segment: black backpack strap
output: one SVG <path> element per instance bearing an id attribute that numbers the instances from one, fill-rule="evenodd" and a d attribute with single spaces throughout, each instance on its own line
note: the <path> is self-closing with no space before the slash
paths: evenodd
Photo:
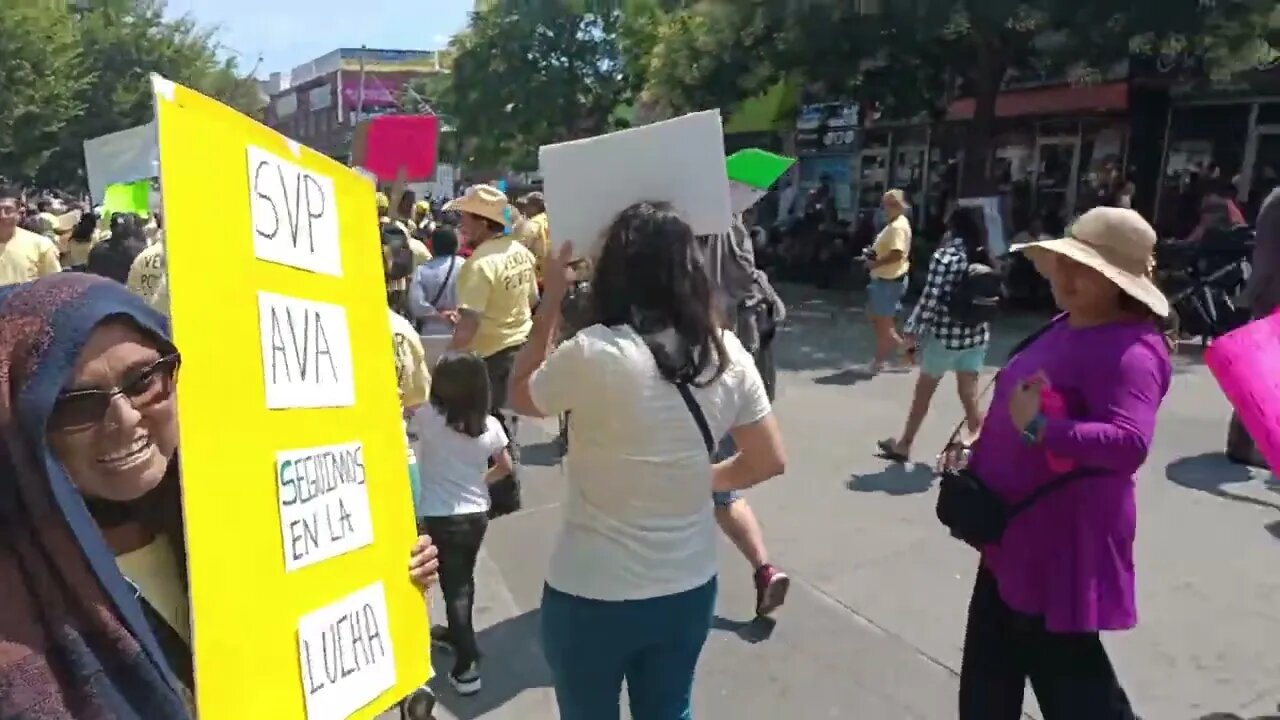
<path id="1" fill-rule="evenodd" d="M 451 256 L 451 260 L 445 277 L 439 289 L 431 302 L 431 307 L 436 308 L 445 291 L 452 276 L 456 262 L 456 256 Z"/>
<path id="2" fill-rule="evenodd" d="M 1025 498 L 1010 507 L 1008 515 L 1010 519 L 1029 509 L 1047 496 L 1083 478 L 1100 475 L 1097 470 L 1085 468 L 1070 471 L 1051 480 L 1038 488 Z"/>
<path id="3" fill-rule="evenodd" d="M 701 408 L 687 383 L 677 383 L 676 386 L 689 411 L 698 427 L 706 446 L 709 457 L 714 457 L 716 444 L 707 420 Z"/>
<path id="4" fill-rule="evenodd" d="M 1014 345 L 1006 357 L 1006 362 L 1027 348 L 1042 336 L 1061 322 L 1065 322 L 1066 314 L 1058 316 L 1041 326 Z"/>

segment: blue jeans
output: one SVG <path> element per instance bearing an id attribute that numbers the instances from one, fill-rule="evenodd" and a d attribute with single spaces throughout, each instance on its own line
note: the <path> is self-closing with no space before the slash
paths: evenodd
<path id="1" fill-rule="evenodd" d="M 581 598 L 545 586 L 541 609 L 541 637 L 545 656 L 551 672 L 561 720 L 618 720 L 622 682 L 626 682 L 632 719 L 637 720 L 690 720 L 692 688 L 697 662 L 710 630 L 718 583 L 714 580 L 687 592 L 641 600 L 604 601 Z"/>

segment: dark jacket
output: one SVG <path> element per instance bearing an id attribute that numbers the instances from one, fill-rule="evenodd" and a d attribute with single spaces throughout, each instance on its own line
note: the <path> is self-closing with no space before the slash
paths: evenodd
<path id="1" fill-rule="evenodd" d="M 1280 306 L 1280 187 L 1276 187 L 1264 201 L 1257 217 L 1255 235 L 1256 244 L 1252 260 L 1252 273 L 1245 291 L 1245 301 L 1255 317 L 1267 316 Z"/>
<path id="2" fill-rule="evenodd" d="M 118 239 L 113 236 L 102 242 L 91 250 L 87 265 L 88 272 L 115 280 L 123 284 L 127 282 L 129 272 L 136 257 L 147 247 L 146 241 L 140 238 L 130 238 Z"/>

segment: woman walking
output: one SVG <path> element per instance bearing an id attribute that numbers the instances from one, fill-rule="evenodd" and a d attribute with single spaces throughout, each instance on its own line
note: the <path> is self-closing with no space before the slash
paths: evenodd
<path id="1" fill-rule="evenodd" d="M 1018 246 L 1048 280 L 1061 315 L 1011 359 L 998 378 L 991 405 L 967 468 L 1007 504 L 1017 503 L 1070 472 L 1073 476 L 1011 520 L 999 541 L 983 545 L 966 628 L 959 699 L 961 720 L 1014 720 L 1021 717 L 1025 684 L 1029 679 L 1045 720 L 1132 720 L 1135 716 L 1100 638 L 1100 632 L 1131 629 L 1137 622 L 1134 559 L 1136 524 L 1135 474 L 1145 461 L 1154 436 L 1157 413 L 1171 383 L 1170 347 L 1160 325 L 1170 312 L 1166 298 L 1150 279 L 1156 235 L 1150 225 L 1133 210 L 1099 207 L 1084 214 L 1063 238 Z"/>
<path id="2" fill-rule="evenodd" d="M 690 227 L 665 204 L 640 203 L 621 212 L 609 229 L 593 275 L 591 296 L 597 322 L 551 350 L 571 273 L 565 269 L 573 248 L 567 244 L 548 262 L 544 294 L 536 315 L 530 341 L 518 356 L 512 379 L 512 403 L 517 412 L 538 418 L 571 411 L 565 523 L 552 558 L 542 602 L 542 638 L 562 720 L 600 720 L 618 717 L 621 686 L 627 683 L 632 717 L 638 720 L 684 720 L 689 718 L 694 670 L 710 628 L 717 587 L 716 528 L 711 492 L 743 490 L 781 473 L 785 462 L 781 436 L 754 360 L 734 334 L 717 326 L 710 280 L 702 253 Z M 737 454 L 712 466 L 716 440 L 728 434 L 737 442 Z"/>
<path id="3" fill-rule="evenodd" d="M 985 360 L 990 334 L 989 322 L 972 322 L 956 307 L 956 301 L 963 296 L 962 287 L 972 263 L 987 262 L 984 234 L 975 209 L 956 207 L 949 219 L 949 230 L 930 262 L 925 288 L 906 325 L 910 344 L 918 348 L 920 370 L 904 429 L 898 438 L 879 441 L 878 447 L 882 457 L 898 462 L 907 462 L 917 434 L 929 409 L 933 397 L 943 377 L 949 372 L 955 372 L 958 393 L 965 413 L 966 425 L 971 436 L 976 436 L 982 424 L 978 395 L 979 374 Z"/>
<path id="4" fill-rule="evenodd" d="M 902 350 L 905 343 L 896 328 L 896 317 L 907 286 L 910 264 L 909 260 L 912 235 L 911 223 L 904 213 L 908 207 L 903 191 L 894 189 L 886 193 L 881 202 L 888 223 L 877 237 L 866 260 L 871 277 L 868 293 L 867 314 L 872 324 L 876 339 L 875 357 L 869 368 L 870 374 L 878 374 L 892 357 Z"/>

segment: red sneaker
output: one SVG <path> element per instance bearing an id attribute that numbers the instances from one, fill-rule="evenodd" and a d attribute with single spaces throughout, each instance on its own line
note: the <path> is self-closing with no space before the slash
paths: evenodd
<path id="1" fill-rule="evenodd" d="M 768 616 L 784 604 L 790 585 L 790 579 L 786 574 L 770 564 L 762 565 L 755 573 L 754 578 L 757 596 L 756 611 L 757 616 Z"/>

